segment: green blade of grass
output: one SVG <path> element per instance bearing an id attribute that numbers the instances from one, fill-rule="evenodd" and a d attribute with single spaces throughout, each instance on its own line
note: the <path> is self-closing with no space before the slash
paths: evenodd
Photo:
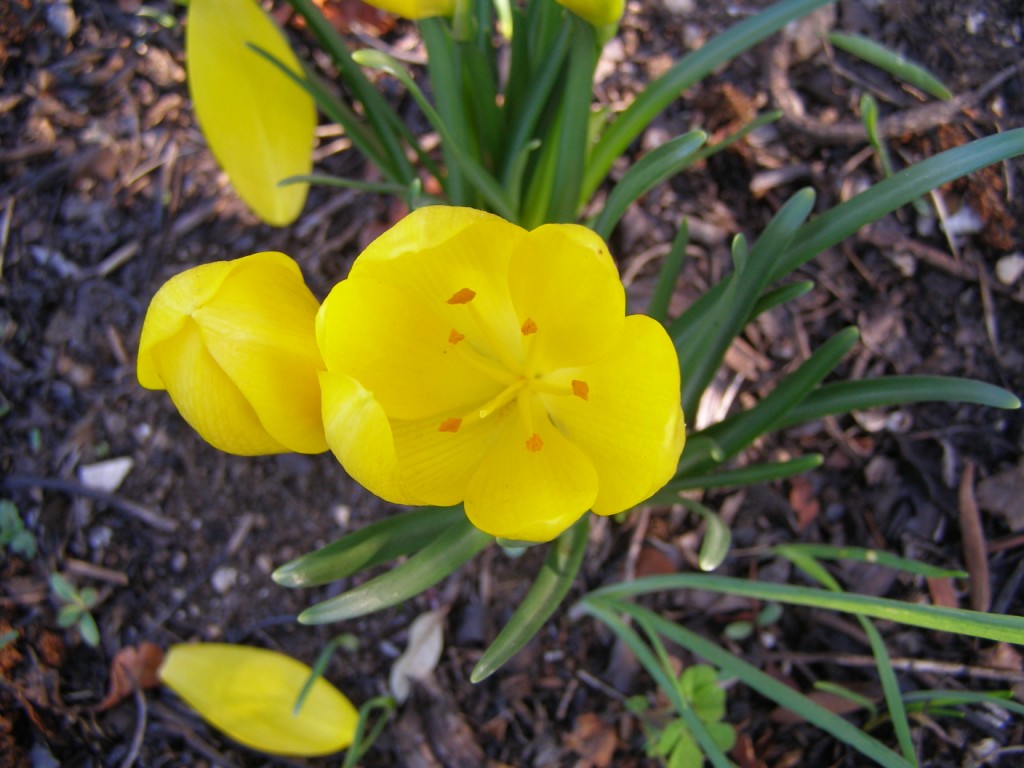
<path id="1" fill-rule="evenodd" d="M 766 291 L 759 297 L 751 313 L 751 317 L 755 317 L 780 305 L 793 300 L 813 290 L 815 284 L 811 281 L 801 281 Z"/>
<path id="2" fill-rule="evenodd" d="M 670 302 L 684 264 L 686 256 L 686 249 L 689 242 L 689 229 L 688 220 L 684 218 L 681 225 L 674 238 L 669 252 L 666 256 L 659 271 L 657 281 L 647 307 L 647 314 L 654 319 L 666 325 Z"/>
<path id="3" fill-rule="evenodd" d="M 649 503 L 673 503 L 678 493 L 682 491 L 740 486 L 766 483 L 788 478 L 817 468 L 823 463 L 823 457 L 819 454 L 812 454 L 785 461 L 757 464 L 731 470 L 725 470 L 705 475 L 679 476 L 671 481 L 660 491 L 649 499 Z"/>
<path id="4" fill-rule="evenodd" d="M 828 34 L 829 41 L 836 47 L 888 73 L 898 79 L 922 90 L 940 100 L 952 100 L 952 93 L 941 81 L 924 67 L 913 62 L 874 41 L 859 35 L 836 32 Z"/>
<path id="5" fill-rule="evenodd" d="M 1024 644 L 1024 617 L 989 614 L 974 611 L 908 603 L 879 597 L 842 593 L 806 587 L 755 582 L 743 579 L 705 574 L 673 574 L 664 576 L 654 576 L 602 588 L 590 594 L 600 597 L 622 598 L 677 589 L 701 589 L 713 592 L 812 607 L 892 621 L 921 628 L 972 636 L 997 641 Z"/>
<path id="6" fill-rule="evenodd" d="M 969 574 L 961 570 L 944 569 L 914 560 L 898 556 L 885 551 L 858 547 L 843 547 L 820 544 L 811 544 L 795 543 L 780 545 L 772 549 L 775 553 L 783 555 L 785 550 L 802 552 L 814 558 L 824 560 L 849 560 L 879 565 L 915 575 L 932 578 L 967 578 Z"/>
<path id="7" fill-rule="evenodd" d="M 527 594 L 498 636 L 487 649 L 473 668 L 470 679 L 474 683 L 480 682 L 495 672 L 523 647 L 539 630 L 563 600 L 578 573 L 586 547 L 589 525 L 589 515 L 585 515 L 577 523 L 552 544 L 542 567 L 535 577 Z"/>

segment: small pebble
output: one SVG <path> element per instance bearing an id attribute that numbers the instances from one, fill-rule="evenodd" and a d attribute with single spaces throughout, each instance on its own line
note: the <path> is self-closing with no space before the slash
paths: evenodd
<path id="1" fill-rule="evenodd" d="M 216 569 L 212 575 L 211 582 L 213 588 L 217 593 L 222 595 L 231 590 L 237 582 L 238 578 L 238 573 L 235 568 L 227 566 L 223 566 Z"/>
<path id="2" fill-rule="evenodd" d="M 998 280 L 1004 285 L 1010 286 L 1017 282 L 1024 273 L 1024 254 L 1019 253 L 1015 253 L 1003 257 L 998 260 L 995 270 Z"/>
<path id="3" fill-rule="evenodd" d="M 188 565 L 188 557 L 186 553 L 182 551 L 177 551 L 172 557 L 170 566 L 174 573 L 182 573 Z"/>

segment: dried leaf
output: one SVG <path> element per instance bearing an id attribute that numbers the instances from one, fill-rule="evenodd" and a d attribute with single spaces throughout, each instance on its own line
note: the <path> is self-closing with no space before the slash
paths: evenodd
<path id="1" fill-rule="evenodd" d="M 110 493 L 117 490 L 133 467 L 134 463 L 130 457 L 119 457 L 83 466 L 78 469 L 79 480 L 89 489 Z"/>
<path id="2" fill-rule="evenodd" d="M 578 754 L 581 758 L 576 764 L 578 768 L 606 768 L 611 765 L 618 742 L 617 734 L 613 726 L 607 723 L 598 715 L 591 713 L 585 713 L 576 718 L 573 731 L 564 738 L 565 746 Z"/>
<path id="3" fill-rule="evenodd" d="M 965 466 L 959 489 L 959 514 L 966 569 L 970 575 L 970 605 L 973 610 L 987 612 L 991 604 L 991 587 L 985 537 L 983 528 L 974 494 L 974 466 L 969 461 Z"/>
<path id="4" fill-rule="evenodd" d="M 389 685 L 393 696 L 400 704 L 408 699 L 411 689 L 411 681 L 425 678 L 431 674 L 439 661 L 443 648 L 443 633 L 444 621 L 448 611 L 447 607 L 422 614 L 415 619 L 410 626 L 408 647 L 395 662 L 391 669 Z"/>
<path id="5" fill-rule="evenodd" d="M 1024 532 L 1024 504 L 1019 503 L 1024 494 L 1024 459 L 1018 465 L 1004 472 L 985 478 L 978 483 L 976 491 L 976 501 L 981 508 L 1004 517 L 1012 532 Z"/>
<path id="6" fill-rule="evenodd" d="M 114 658 L 110 668 L 108 693 L 95 709 L 102 712 L 114 706 L 129 696 L 137 689 L 147 689 L 157 687 L 160 683 L 157 672 L 163 661 L 163 650 L 152 642 L 142 642 L 138 647 L 128 646 L 121 649 Z"/>
<path id="7" fill-rule="evenodd" d="M 802 476 L 796 476 L 791 481 L 791 488 L 789 494 L 789 502 L 797 516 L 797 530 L 802 533 L 817 517 L 821 511 L 820 503 L 816 498 L 812 484 L 808 479 Z"/>
<path id="8" fill-rule="evenodd" d="M 928 577 L 926 580 L 933 605 L 946 608 L 960 608 L 959 599 L 951 577 Z"/>

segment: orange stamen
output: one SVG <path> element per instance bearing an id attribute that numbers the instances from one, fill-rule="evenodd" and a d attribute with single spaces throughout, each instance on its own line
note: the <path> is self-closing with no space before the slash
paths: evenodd
<path id="1" fill-rule="evenodd" d="M 445 432 L 456 433 L 459 429 L 462 422 L 462 418 L 448 418 L 441 423 L 438 432 Z"/>
<path id="2" fill-rule="evenodd" d="M 535 453 L 540 451 L 543 446 L 543 441 L 537 433 L 533 433 L 526 441 L 526 448 L 531 452 Z"/>
<path id="3" fill-rule="evenodd" d="M 522 325 L 521 329 L 521 333 L 526 336 L 536 333 L 538 329 L 538 327 L 536 323 L 533 319 L 528 317 Z"/>
<path id="4" fill-rule="evenodd" d="M 457 344 L 464 339 L 465 339 L 465 335 L 460 333 L 455 329 L 452 329 L 448 338 L 448 342 L 453 345 Z"/>
<path id="5" fill-rule="evenodd" d="M 472 301 L 476 294 L 475 291 L 468 288 L 462 288 L 453 294 L 447 301 L 447 303 L 452 305 L 467 304 Z"/>
<path id="6" fill-rule="evenodd" d="M 571 384 L 572 388 L 573 394 L 586 402 L 589 398 L 589 387 L 586 382 L 578 380 L 572 380 Z"/>

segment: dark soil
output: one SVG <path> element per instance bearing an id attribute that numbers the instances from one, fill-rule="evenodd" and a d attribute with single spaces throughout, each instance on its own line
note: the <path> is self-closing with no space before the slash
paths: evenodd
<path id="1" fill-rule="evenodd" d="M 298 224 L 281 231 L 262 226 L 239 203 L 209 156 L 190 110 L 183 70 L 182 8 L 168 1 L 10 0 L 0 9 L 0 484 L 39 543 L 34 558 L 0 552 L 0 633 L 18 632 L 0 652 L 0 766 L 294 765 L 240 748 L 208 727 L 166 689 L 156 688 L 102 708 L 114 655 L 129 646 L 215 639 L 279 649 L 310 664 L 332 636 L 349 632 L 359 648 L 337 653 L 326 675 L 357 703 L 387 692 L 388 669 L 405 644 L 410 620 L 427 609 L 450 605 L 442 663 L 363 761 L 366 766 L 648 766 L 640 724 L 624 710 L 624 696 L 654 693 L 654 684 L 603 628 L 560 611 L 521 655 L 483 684 L 470 685 L 469 670 L 524 594 L 542 553 L 511 560 L 493 547 L 447 581 L 400 608 L 339 626 L 301 627 L 293 619 L 301 609 L 356 582 L 291 592 L 270 581 L 275 566 L 394 511 L 349 480 L 330 455 L 239 458 L 217 453 L 185 425 L 164 395 L 139 388 L 133 359 L 146 304 L 163 280 L 189 266 L 263 250 L 282 250 L 298 259 L 314 292 L 323 298 L 363 246 L 402 212 L 381 199 L 315 188 Z M 1024 541 L 1019 503 L 1022 413 L 943 403 L 847 417 L 765 438 L 743 462 L 821 452 L 824 466 L 792 481 L 706 496 L 733 523 L 735 551 L 722 573 L 785 581 L 790 569 L 756 556 L 767 544 L 802 541 L 881 548 L 941 566 L 963 568 L 973 551 L 988 561 L 991 610 L 1021 615 Z M 885 218 L 801 270 L 818 288 L 792 306 L 765 314 L 730 352 L 718 392 L 741 380 L 737 404 L 748 406 L 833 332 L 856 323 L 864 337 L 839 373 L 847 377 L 926 373 L 975 377 L 1024 394 L 1024 282 L 1001 283 L 995 265 L 1024 247 L 1024 167 L 1018 158 L 941 189 L 924 203 L 976 229 L 948 239 L 936 221 L 909 207 Z M 809 44 L 814 34 L 799 32 L 810 49 L 778 69 L 780 37 L 772 39 L 688 93 L 648 130 L 637 152 L 697 126 L 720 138 L 784 95 L 799 97 L 807 114 L 793 115 L 659 188 L 628 214 L 611 241 L 637 309 L 643 306 L 662 254 L 684 215 L 691 223 L 690 259 L 674 305 L 677 312 L 728 268 L 729 240 L 738 231 L 752 239 L 793 191 L 812 185 L 822 211 L 881 177 L 875 156 L 853 132 L 859 95 L 870 88 L 885 114 L 900 117 L 924 103 L 920 95 L 844 54 Z M 867 35 L 929 67 L 958 94 L 969 94 L 1021 59 L 1023 9 L 1013 0 L 873 2 L 840 2 L 834 28 Z M 758 610 L 751 601 L 694 594 L 663 599 L 661 610 L 805 692 L 825 679 L 881 700 L 864 635 L 848 618 L 794 609 L 745 640 L 727 640 L 722 629 Z M 673 13 L 659 6 L 632 3 L 597 91 L 615 105 L 679 56 L 766 1 Z M 587 590 L 631 576 L 694 569 L 699 522 L 679 508 L 657 508 L 618 523 L 599 520 L 571 601 Z M 1022 689 L 1021 657 L 1010 647 L 880 623 L 891 655 L 948 663 L 899 672 L 903 688 Z M 805 725 L 788 721 L 754 693 L 732 685 L 727 719 L 741 735 L 733 757 L 742 767 L 863 765 L 865 760 Z M 1024 77 L 1019 69 L 948 116 L 933 111 L 888 141 L 897 168 L 973 138 L 1024 125 Z M 1024 724 L 980 712 L 965 719 L 921 717 L 912 722 L 920 756 L 927 765 L 984 765 L 984 754 L 1023 743 Z M 868 594 L 972 607 L 984 598 L 960 581 L 912 579 L 870 567 L 837 569 L 844 584 Z M 99 591 L 97 649 L 60 626 L 47 578 L 54 572 Z M 320 169 L 357 177 L 368 171 L 328 133 L 321 139 Z M 122 484 L 97 494 L 82 469 L 116 457 L 132 461 Z M 398 48 L 414 42 L 413 30 L 400 23 L 384 39 Z M 989 764 L 1021 764 L 1012 749 Z M 884 721 L 873 733 L 895 743 Z M 974 520 L 983 538 L 961 535 Z"/>

